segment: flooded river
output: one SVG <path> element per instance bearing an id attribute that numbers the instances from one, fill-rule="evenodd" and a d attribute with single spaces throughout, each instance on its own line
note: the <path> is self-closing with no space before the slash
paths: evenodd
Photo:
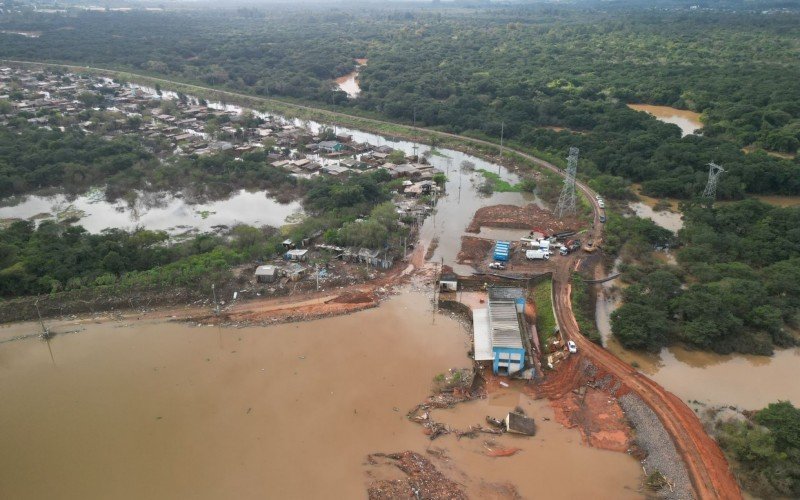
<path id="1" fill-rule="evenodd" d="M 628 104 L 629 108 L 639 111 L 643 111 L 652 115 L 657 119 L 663 122 L 677 125 L 681 130 L 683 136 L 693 134 L 704 126 L 700 120 L 700 114 L 692 111 L 678 109 L 666 106 L 662 106 L 641 104 Z"/>
<path id="2" fill-rule="evenodd" d="M 451 367 L 467 366 L 468 333 L 456 322 L 444 316 L 433 317 L 428 296 L 420 293 L 404 293 L 373 309 L 348 316 L 262 328 L 226 329 L 199 327 L 153 320 L 51 325 L 58 332 L 82 327 L 80 332 L 55 336 L 49 347 L 37 338 L 0 344 L 1 435 L 0 490 L 8 498 L 364 498 L 366 481 L 364 464 L 367 453 L 413 450 L 423 454 L 430 445 L 445 449 L 453 460 L 442 469 L 460 483 L 511 481 L 526 498 L 636 498 L 640 469 L 636 460 L 623 454 L 601 451 L 581 445 L 579 433 L 540 419 L 540 435 L 530 439 L 502 436 L 500 445 L 524 448 L 511 458 L 485 458 L 483 441 L 444 436 L 432 444 L 417 425 L 406 420 L 405 412 L 428 395 L 433 377 Z M 486 414 L 502 415 L 518 404 L 537 417 L 552 416 L 547 405 L 512 394 L 501 394 L 489 400 L 470 403 L 452 411 L 454 420 L 481 423 Z M 0 340 L 37 331 L 35 323 L 0 327 Z"/>

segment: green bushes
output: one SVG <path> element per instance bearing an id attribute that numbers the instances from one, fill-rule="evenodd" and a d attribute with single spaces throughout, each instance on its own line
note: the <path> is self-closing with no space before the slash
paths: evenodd
<path id="1" fill-rule="evenodd" d="M 555 333 L 557 324 L 553 309 L 552 296 L 552 282 L 549 278 L 536 284 L 534 288 L 534 300 L 536 307 L 536 327 L 543 353 L 546 353 L 546 347 L 551 341 Z"/>
<path id="2" fill-rule="evenodd" d="M 589 293 L 589 287 L 583 280 L 580 274 L 573 273 L 571 284 L 571 296 L 573 312 L 579 327 L 581 333 L 592 341 L 598 344 L 602 344 L 602 339 L 594 320 L 594 311 L 592 307 L 592 302 Z"/>
<path id="3" fill-rule="evenodd" d="M 800 208 L 776 208 L 751 199 L 739 202 L 709 207 L 689 204 L 685 209 L 685 228 L 679 232 L 679 241 L 683 246 L 676 252 L 680 268 L 656 263 L 650 265 L 636 264 L 623 266 L 624 278 L 634 283 L 624 291 L 624 304 L 611 315 L 613 332 L 625 347 L 655 351 L 676 340 L 695 347 L 723 353 L 737 352 L 761 354 L 772 354 L 773 346 L 784 347 L 795 345 L 797 340 L 787 331 L 787 326 L 797 326 L 800 301 Z M 626 247 L 638 238 L 646 240 L 655 235 L 646 224 L 633 219 L 617 220 L 611 218 L 609 241 L 626 241 Z"/>
<path id="4" fill-rule="evenodd" d="M 755 413 L 751 421 L 722 423 L 718 429 L 718 440 L 725 451 L 734 461 L 734 467 L 745 488 L 756 495 L 766 498 L 777 497 L 800 497 L 800 410 L 787 401 L 771 404 Z"/>

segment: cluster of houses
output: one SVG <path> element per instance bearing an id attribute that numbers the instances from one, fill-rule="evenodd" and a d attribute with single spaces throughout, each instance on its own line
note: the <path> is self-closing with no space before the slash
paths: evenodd
<path id="1" fill-rule="evenodd" d="M 241 108 L 203 101 L 171 92 L 118 83 L 108 78 L 90 75 L 4 67 L 0 69 L 0 100 L 7 100 L 11 107 L 10 115 L 24 113 L 30 123 L 44 128 L 77 126 L 88 133 L 98 133 L 108 139 L 121 135 L 132 134 L 144 139 L 146 145 L 160 144 L 159 151 L 167 155 L 203 155 L 225 151 L 236 157 L 255 150 L 266 148 L 269 164 L 290 171 L 294 176 L 309 177 L 319 175 L 340 176 L 368 173 L 382 168 L 394 179 L 404 179 L 400 192 L 412 196 L 426 195 L 436 188 L 433 178 L 438 171 L 421 157 L 405 158 L 404 162 L 392 163 L 388 158 L 399 159 L 392 148 L 386 145 L 378 146 L 356 142 L 349 134 L 336 134 L 329 130 L 322 130 L 316 134 L 307 129 L 264 114 L 244 115 Z M 0 116 L 0 124 L 7 123 L 8 117 Z"/>
<path id="2" fill-rule="evenodd" d="M 0 113 L 0 127 L 14 117 L 22 117 L 35 126 L 49 129 L 73 127 L 110 139 L 122 135 L 132 135 L 140 139 L 143 145 L 164 158 L 176 155 L 200 155 L 223 152 L 238 158 L 242 154 L 261 148 L 266 154 L 268 165 L 287 170 L 298 177 L 359 175 L 383 169 L 393 179 L 402 179 L 395 202 L 399 217 L 421 221 L 431 208 L 418 198 L 439 190 L 434 180 L 438 171 L 421 156 L 406 157 L 387 146 L 375 146 L 354 141 L 352 136 L 324 129 L 315 132 L 283 119 L 253 112 L 246 113 L 240 108 L 164 91 L 119 83 L 101 76 L 4 67 L 0 67 L 0 99 L 9 102 Z M 365 264 L 378 269 L 388 269 L 397 257 L 379 249 L 314 246 L 312 241 L 286 243 L 285 264 L 260 266 L 256 274 L 259 281 L 272 281 L 284 277 L 296 281 L 308 275 L 308 250 L 325 251 L 340 262 Z"/>

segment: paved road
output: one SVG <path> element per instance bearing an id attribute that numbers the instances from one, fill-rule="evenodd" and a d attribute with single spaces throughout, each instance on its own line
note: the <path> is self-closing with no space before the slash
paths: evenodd
<path id="1" fill-rule="evenodd" d="M 697 496 L 702 499 L 737 499 L 742 497 L 739 487 L 729 469 L 727 461 L 715 441 L 708 436 L 697 417 L 687 405 L 674 395 L 606 350 L 585 338 L 580 331 L 571 308 L 571 287 L 569 281 L 575 259 L 564 259 L 564 263 L 554 275 L 555 312 L 562 332 L 566 338 L 575 341 L 579 348 L 580 355 L 589 357 L 598 367 L 611 373 L 651 407 L 669 433 L 684 460 Z M 215 89 L 120 71 L 84 66 L 39 63 L 34 61 L 1 60 L 6 63 L 33 64 L 63 67 L 78 71 L 93 71 L 131 79 L 147 79 L 173 86 L 178 85 L 204 92 L 212 91 L 221 95 L 276 104 L 314 112 L 324 112 L 332 116 L 355 118 L 378 125 L 398 125 L 392 122 L 352 116 L 345 114 L 282 101 Z M 487 141 L 418 127 L 405 127 L 409 130 L 415 130 L 434 136 L 453 138 L 470 143 L 491 146 L 520 156 L 539 166 L 564 176 L 564 171 L 554 165 L 535 156 Z M 594 219 L 588 238 L 598 245 L 602 242 L 603 225 L 599 221 L 601 210 L 593 192 L 585 183 L 578 181 L 575 186 L 586 195 L 592 206 Z"/>

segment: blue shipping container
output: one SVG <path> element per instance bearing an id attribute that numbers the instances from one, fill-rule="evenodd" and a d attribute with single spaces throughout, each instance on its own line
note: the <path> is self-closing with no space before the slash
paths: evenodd
<path id="1" fill-rule="evenodd" d="M 494 250 L 493 258 L 497 261 L 509 261 L 510 246 L 510 242 L 504 241 L 497 241 Z"/>

